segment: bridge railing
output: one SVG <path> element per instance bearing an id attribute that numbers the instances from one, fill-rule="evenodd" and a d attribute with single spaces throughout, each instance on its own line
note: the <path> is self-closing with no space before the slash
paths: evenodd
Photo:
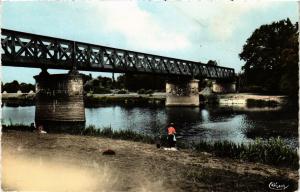
<path id="1" fill-rule="evenodd" d="M 179 59 L 132 51 L 85 43 L 57 38 L 15 31 L 6 29 L 2 29 L 1 39 L 2 51 L 2 65 L 26 67 L 65 69 L 70 69 L 75 68 L 79 70 L 124 73 L 145 73 L 160 74 L 180 76 L 192 76 L 198 78 L 230 79 L 234 77 L 234 69 L 219 66 L 209 65 L 197 62 Z"/>

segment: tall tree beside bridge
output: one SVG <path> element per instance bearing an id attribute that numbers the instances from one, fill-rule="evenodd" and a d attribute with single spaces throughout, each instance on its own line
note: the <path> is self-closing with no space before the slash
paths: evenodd
<path id="1" fill-rule="evenodd" d="M 145 74 L 125 74 L 120 76 L 119 76 L 117 80 L 117 84 L 123 84 L 125 88 L 132 91 L 136 91 L 140 89 L 147 89 L 163 91 L 165 90 L 165 84 L 167 79 L 165 76 L 161 76 Z"/>
<path id="2" fill-rule="evenodd" d="M 247 87 L 255 86 L 260 87 L 263 91 L 270 92 L 287 94 L 293 96 L 297 95 L 298 91 L 298 23 L 294 24 L 288 19 L 261 26 L 253 32 L 253 34 L 247 40 L 242 51 L 239 55 L 240 59 L 246 61 L 245 65 L 242 68 L 244 73 L 243 75 Z"/>

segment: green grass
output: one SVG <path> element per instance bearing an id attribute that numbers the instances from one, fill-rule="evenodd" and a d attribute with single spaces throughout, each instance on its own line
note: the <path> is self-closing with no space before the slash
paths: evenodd
<path id="1" fill-rule="evenodd" d="M 33 94 L 21 94 L 15 97 L 4 97 L 2 98 L 2 102 L 5 103 L 6 106 L 14 107 L 23 106 L 30 106 L 35 105 L 35 95 Z"/>
<path id="2" fill-rule="evenodd" d="M 216 156 L 221 157 L 226 157 L 234 159 L 238 159 L 246 161 L 255 162 L 277 166 L 288 167 L 294 169 L 298 169 L 298 164 L 299 158 L 296 150 L 292 149 L 285 144 L 282 139 L 278 137 L 279 138 L 271 138 L 267 140 L 256 139 L 255 141 L 246 145 L 244 144 L 237 144 L 227 141 L 220 141 L 213 143 L 205 141 L 192 145 L 195 151 L 202 152 L 207 152 L 211 153 Z M 130 130 L 121 130 L 115 131 L 110 128 L 105 128 L 99 129 L 94 126 L 88 126 L 72 134 L 78 135 L 82 135 L 100 137 L 105 137 L 113 139 L 118 139 L 135 141 L 147 143 L 151 144 L 155 143 L 155 138 L 152 136 L 140 133 Z M 10 130 L 27 131 L 31 131 L 29 126 L 25 125 L 3 125 L 2 131 Z M 177 145 L 180 148 L 190 148 L 184 143 L 179 142 L 178 140 Z M 161 142 L 163 146 L 167 146 L 167 141 L 166 137 L 162 137 Z"/>
<path id="3" fill-rule="evenodd" d="M 154 143 L 154 138 L 151 136 L 144 134 L 138 133 L 134 131 L 128 129 L 115 131 L 110 128 L 104 128 L 100 129 L 96 128 L 93 126 L 89 126 L 87 127 L 82 129 L 80 133 L 82 135 L 93 136 L 97 136 L 106 137 L 114 139 L 119 139 L 135 141 L 143 142 L 148 143 Z"/>
<path id="4" fill-rule="evenodd" d="M 247 107 L 274 107 L 278 106 L 279 103 L 277 101 L 271 100 L 254 99 L 247 99 L 246 104 L 247 102 Z"/>
<path id="5" fill-rule="evenodd" d="M 86 127 L 76 131 L 68 132 L 70 134 L 78 135 L 82 135 L 100 137 L 106 137 L 114 139 L 118 139 L 136 141 L 153 144 L 154 142 L 154 137 L 145 134 L 139 133 L 136 132 L 128 129 L 124 130 L 120 130 L 116 131 L 111 129 L 112 128 L 97 128 L 94 126 L 88 126 Z M 21 131 L 32 131 L 30 127 L 31 126 L 20 124 L 13 124 L 15 125 L 9 124 L 11 125 L 2 125 L 2 131 L 12 130 Z"/>
<path id="6" fill-rule="evenodd" d="M 114 104 L 123 105 L 132 105 L 136 106 L 153 105 L 164 105 L 165 101 L 165 99 L 154 98 L 144 97 L 101 97 L 96 97 L 92 95 L 88 96 L 86 96 L 84 100 L 85 100 L 85 106 L 91 107 L 99 105 L 110 105 Z"/>
<path id="7" fill-rule="evenodd" d="M 258 162 L 271 165 L 288 167 L 298 169 L 298 164 L 299 158 L 296 150 L 292 149 L 285 144 L 282 139 L 278 137 L 279 138 L 271 138 L 266 141 L 262 141 L 261 139 L 256 139 L 255 142 L 246 145 L 242 144 L 237 144 L 230 142 L 226 141 L 211 143 L 206 142 L 202 141 L 194 146 L 196 151 L 202 151 L 209 152 L 217 156 L 222 157 L 229 157 L 235 159 L 239 159 L 252 162 Z"/>
<path id="8" fill-rule="evenodd" d="M 219 103 L 219 99 L 218 95 L 214 94 L 210 94 L 212 95 L 199 95 L 200 102 L 201 101 L 205 103 L 212 104 L 217 104 Z"/>
<path id="9" fill-rule="evenodd" d="M 30 127 L 30 126 L 22 124 L 12 124 L 12 122 L 10 122 L 10 125 L 3 125 L 2 123 L 2 132 L 4 132 L 8 130 L 24 131 L 32 131 Z"/>

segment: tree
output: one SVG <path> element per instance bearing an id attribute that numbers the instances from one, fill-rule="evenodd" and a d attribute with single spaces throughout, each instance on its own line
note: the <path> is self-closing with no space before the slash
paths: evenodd
<path id="1" fill-rule="evenodd" d="M 20 89 L 22 93 L 27 93 L 31 91 L 31 90 L 34 91 L 35 91 L 35 86 L 34 85 L 29 83 L 30 84 L 25 83 L 21 83 L 19 86 L 19 90 Z"/>
<path id="2" fill-rule="evenodd" d="M 207 65 L 211 65 L 216 66 L 218 65 L 216 61 L 214 60 L 209 60 L 207 63 Z"/>
<path id="3" fill-rule="evenodd" d="M 92 75 L 90 73 L 89 75 L 81 74 L 83 79 L 83 82 L 84 84 L 88 81 L 92 79 Z"/>
<path id="4" fill-rule="evenodd" d="M 101 86 L 108 88 L 112 88 L 112 83 L 113 85 L 112 79 L 113 78 L 105 77 L 98 76 L 97 78 L 99 81 Z"/>
<path id="5" fill-rule="evenodd" d="M 298 76 L 298 40 L 298 23 L 292 25 L 291 20 L 287 19 L 265 25 L 263 25 L 254 31 L 250 38 L 247 39 L 242 51 L 239 55 L 240 59 L 246 61 L 245 65 L 242 68 L 245 80 L 247 86 L 260 86 L 264 91 L 280 93 L 281 92 L 288 94 L 296 94 L 298 88 L 298 84 L 297 80 Z M 290 87 L 291 84 L 294 87 Z"/>
<path id="6" fill-rule="evenodd" d="M 296 35 L 295 33 L 295 35 L 291 37 L 288 41 L 288 43 L 289 47 L 286 47 L 281 53 L 282 73 L 283 73 L 280 80 L 280 90 L 286 93 L 291 96 L 296 96 L 298 93 L 298 42 L 298 34 Z"/>
<path id="7" fill-rule="evenodd" d="M 8 93 L 15 93 L 20 89 L 20 85 L 19 85 L 18 81 L 15 80 L 10 83 L 8 83 L 4 84 L 3 89 L 3 91 L 6 91 Z"/>
<path id="8" fill-rule="evenodd" d="M 117 84 L 122 85 L 124 85 L 125 88 L 132 91 L 136 91 L 140 89 L 145 89 L 160 90 L 164 90 L 165 88 L 165 84 L 167 77 L 163 76 L 154 75 L 150 74 L 125 74 L 117 78 Z"/>

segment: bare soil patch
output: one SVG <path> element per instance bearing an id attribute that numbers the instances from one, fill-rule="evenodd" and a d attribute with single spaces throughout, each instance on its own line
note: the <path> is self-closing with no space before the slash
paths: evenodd
<path id="1" fill-rule="evenodd" d="M 63 134 L 40 134 L 25 132 L 9 131 L 2 134 L 2 189 L 7 190 L 33 190 L 56 191 L 176 191 L 267 191 L 270 182 L 283 179 L 290 183 L 289 191 L 297 190 L 298 175 L 297 171 L 285 168 L 279 168 L 261 164 L 250 163 L 227 159 L 218 158 L 206 153 L 197 153 L 190 150 L 168 151 L 156 148 L 156 146 L 143 143 L 86 136 L 79 136 Z M 112 149 L 116 155 L 102 155 L 103 150 Z"/>

